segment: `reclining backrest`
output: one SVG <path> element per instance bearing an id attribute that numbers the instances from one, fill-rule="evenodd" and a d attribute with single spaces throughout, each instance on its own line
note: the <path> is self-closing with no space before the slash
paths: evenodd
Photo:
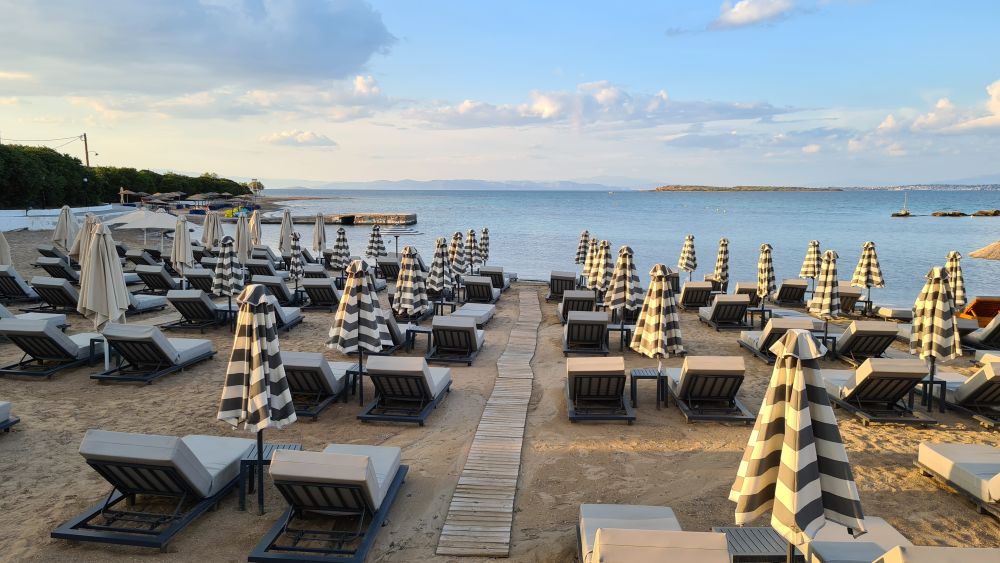
<path id="1" fill-rule="evenodd" d="M 955 400 L 958 404 L 967 405 L 975 405 L 989 407 L 1000 407 L 1000 363 L 987 362 L 955 391 Z"/>
<path id="2" fill-rule="evenodd" d="M 433 395 L 430 385 L 430 369 L 425 359 L 420 357 L 405 357 L 371 356 L 366 365 L 367 372 L 381 395 L 390 398 L 421 398 L 427 400 L 433 399 Z"/>
<path id="3" fill-rule="evenodd" d="M 316 393 L 331 394 L 335 392 L 329 383 L 335 378 L 329 362 L 322 353 L 281 351 L 281 357 L 289 387 L 292 393 Z"/>
<path id="4" fill-rule="evenodd" d="M 280 277 L 260 275 L 254 274 L 251 279 L 251 283 L 264 285 L 268 290 L 272 296 L 276 297 L 281 303 L 289 303 L 292 299 L 292 295 L 288 288 Z"/>
<path id="5" fill-rule="evenodd" d="M 494 286 L 491 278 L 484 276 L 466 276 L 462 279 L 466 289 L 466 299 L 483 300 L 491 301 L 494 297 L 493 290 Z"/>
<path id="6" fill-rule="evenodd" d="M 78 302 L 79 296 L 77 289 L 67 279 L 41 276 L 36 276 L 31 279 L 32 286 L 37 294 L 45 301 L 53 306 L 76 307 Z"/>
<path id="7" fill-rule="evenodd" d="M 854 398 L 871 402 L 892 403 L 901 399 L 922 379 L 928 375 L 928 369 L 924 361 L 915 358 L 906 359 L 869 358 L 860 365 L 855 372 L 855 377 L 848 384 L 845 389 L 844 399 Z"/>
<path id="8" fill-rule="evenodd" d="M 585 344 L 602 345 L 607 337 L 608 318 L 606 313 L 601 311 L 570 311 L 567 316 L 567 322 L 564 328 L 564 332 L 567 344 Z"/>
<path id="9" fill-rule="evenodd" d="M 745 367 L 743 358 L 739 356 L 687 356 L 682 364 L 680 380 L 677 393 L 682 399 L 721 400 L 730 400 L 734 398 L 744 379 Z"/>
<path id="10" fill-rule="evenodd" d="M 881 356 L 894 341 L 898 333 L 898 325 L 887 321 L 853 321 L 847 328 L 844 333 L 837 341 L 837 350 L 839 354 L 867 357 Z"/>
<path id="11" fill-rule="evenodd" d="M 711 306 L 711 314 L 710 319 L 718 321 L 740 321 L 745 317 L 746 312 L 750 305 L 750 297 L 745 294 L 739 294 L 729 295 L 723 294 L 716 296 Z"/>
<path id="12" fill-rule="evenodd" d="M 35 293 L 12 265 L 0 265 L 0 294 L 11 297 L 21 297 L 30 296 Z"/>
<path id="13" fill-rule="evenodd" d="M 142 280 L 146 285 L 152 289 L 163 290 L 176 289 L 180 287 L 168 273 L 165 266 L 161 265 L 152 266 L 148 265 L 137 265 L 134 271 Z"/>
<path id="14" fill-rule="evenodd" d="M 0 336 L 4 336 L 33 358 L 45 360 L 68 360 L 75 359 L 79 352 L 79 347 L 53 323 L 42 320 L 25 320 L 15 319 L 0 319 Z"/>
<path id="15" fill-rule="evenodd" d="M 366 509 L 371 513 L 378 510 L 384 497 L 378 482 L 375 470 L 368 456 L 319 452 L 279 450 L 273 456 L 269 471 L 276 486 L 289 504 L 301 510 L 340 512 L 359 512 Z"/>
<path id="16" fill-rule="evenodd" d="M 980 329 L 979 345 L 981 346 L 995 348 L 1000 348 L 1000 315 L 997 315 L 984 327 Z"/>
<path id="17" fill-rule="evenodd" d="M 158 327 L 147 325 L 109 323 L 103 328 L 103 333 L 108 342 L 131 364 L 139 366 L 174 364 L 179 361 L 180 354 Z"/>
<path id="18" fill-rule="evenodd" d="M 681 303 L 688 304 L 697 304 L 708 303 L 712 290 L 712 282 L 700 282 L 690 281 L 685 283 L 681 291 L 680 297 Z"/>
<path id="19" fill-rule="evenodd" d="M 398 257 L 394 256 L 381 256 L 376 258 L 376 264 L 378 269 L 380 269 L 384 277 L 388 280 L 393 280 L 398 278 L 400 271 L 400 262 Z"/>
<path id="20" fill-rule="evenodd" d="M 301 280 L 301 285 L 313 302 L 328 303 L 338 303 L 339 299 L 334 280 L 325 276 L 322 278 L 305 278 Z"/>
<path id="21" fill-rule="evenodd" d="M 432 338 L 436 347 L 449 350 L 467 350 L 472 352 L 478 349 L 475 319 L 470 317 L 440 316 L 434 316 L 432 323 Z"/>
<path id="22" fill-rule="evenodd" d="M 307 263 L 303 265 L 304 279 L 317 279 L 330 278 L 330 277 L 323 265 L 315 263 Z"/>
<path id="23" fill-rule="evenodd" d="M 60 259 L 68 264 L 70 262 L 70 258 L 62 249 L 50 244 L 43 244 L 36 247 L 39 253 L 44 257 Z"/>
<path id="24" fill-rule="evenodd" d="M 214 279 L 214 271 L 206 268 L 196 268 L 183 272 L 190 286 L 209 294 L 212 294 L 212 286 Z"/>
<path id="25" fill-rule="evenodd" d="M 759 351 L 769 352 L 771 346 L 785 334 L 788 330 L 795 329 L 800 329 L 810 331 L 814 329 L 814 324 L 811 319 L 803 318 L 772 318 L 768 322 L 762 332 L 759 341 Z"/>
<path id="26" fill-rule="evenodd" d="M 571 398 L 590 399 L 615 399 L 621 397 L 624 390 L 626 380 L 624 358 L 619 356 L 616 357 L 575 357 L 567 358 L 566 364 L 569 392 Z"/>
<path id="27" fill-rule="evenodd" d="M 277 277 L 278 275 L 272 262 L 267 259 L 258 259 L 252 258 L 247 260 L 246 266 L 252 276 L 266 276 Z"/>
<path id="28" fill-rule="evenodd" d="M 393 316 L 390 311 L 390 314 L 384 315 L 385 321 L 391 337 L 394 346 L 401 346 L 404 342 L 404 336 Z"/>
<path id="29" fill-rule="evenodd" d="M 491 266 L 482 266 L 479 271 L 479 275 L 483 277 L 489 277 L 494 288 L 501 289 L 505 287 L 504 271 L 503 267 Z"/>
<path id="30" fill-rule="evenodd" d="M 131 249 L 126 252 L 126 259 L 137 266 L 142 265 L 147 265 L 152 266 L 159 265 L 159 263 L 149 252 L 144 249 Z"/>
<path id="31" fill-rule="evenodd" d="M 550 275 L 549 290 L 551 299 L 561 297 L 567 291 L 575 289 L 576 285 L 576 272 L 552 271 Z"/>
<path id="32" fill-rule="evenodd" d="M 737 294 L 747 295 L 750 300 L 750 307 L 760 307 L 760 299 L 757 293 L 756 283 L 738 282 L 735 287 L 734 292 Z"/>
<path id="33" fill-rule="evenodd" d="M 73 281 L 79 281 L 79 273 L 69 266 L 68 262 L 62 259 L 49 257 L 39 257 L 34 264 L 41 267 L 53 277 L 62 278 Z"/>
<path id="34" fill-rule="evenodd" d="M 562 308 L 562 312 L 564 316 L 568 315 L 570 311 L 594 311 L 596 303 L 596 296 L 593 290 L 567 290 L 563 292 Z"/>
<path id="35" fill-rule="evenodd" d="M 216 307 L 207 294 L 203 291 L 199 289 L 192 289 L 188 290 L 172 290 L 167 293 L 166 297 L 175 308 L 180 312 L 185 319 L 192 321 L 212 321 L 218 318 Z"/>
<path id="36" fill-rule="evenodd" d="M 592 556 L 587 561 L 607 563 L 648 563 L 664 561 L 681 562 L 727 563 L 731 561 L 726 534 L 714 532 L 698 532 L 599 528 L 596 534 Z"/>
<path id="37" fill-rule="evenodd" d="M 808 284 L 807 280 L 799 279 L 784 279 L 778 287 L 776 301 L 782 301 L 801 302 L 804 298 L 805 292 L 808 288 Z"/>
<path id="38" fill-rule="evenodd" d="M 251 251 L 251 259 L 260 259 L 270 261 L 272 265 L 277 263 L 282 260 L 273 250 L 270 246 L 264 245 L 254 245 Z"/>

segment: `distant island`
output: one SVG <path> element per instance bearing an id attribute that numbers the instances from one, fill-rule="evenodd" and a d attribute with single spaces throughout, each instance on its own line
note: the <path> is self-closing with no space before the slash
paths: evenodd
<path id="1" fill-rule="evenodd" d="M 793 186 L 735 186 L 729 187 L 694 185 L 664 185 L 652 189 L 643 191 L 667 192 L 803 192 L 807 191 L 818 192 L 828 192 L 843 191 L 842 188 L 825 187 L 821 188 L 813 188 Z"/>

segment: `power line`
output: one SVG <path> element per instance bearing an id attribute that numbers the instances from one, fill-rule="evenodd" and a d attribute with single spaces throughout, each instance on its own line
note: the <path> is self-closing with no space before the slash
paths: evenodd
<path id="1" fill-rule="evenodd" d="M 51 139 L 20 139 L 0 138 L 0 141 L 13 142 L 49 142 L 69 140 L 69 139 L 76 140 L 81 140 L 81 135 L 77 135 L 72 137 L 57 138 Z"/>
<path id="2" fill-rule="evenodd" d="M 82 140 L 78 137 L 70 140 L 57 146 L 51 148 L 54 150 L 56 150 L 72 143 Z"/>

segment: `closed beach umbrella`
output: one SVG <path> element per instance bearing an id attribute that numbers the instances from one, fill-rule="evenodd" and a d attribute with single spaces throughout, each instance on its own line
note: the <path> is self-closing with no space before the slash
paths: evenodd
<path id="1" fill-rule="evenodd" d="M 961 347 L 952 302 L 952 295 L 947 272 L 942 267 L 933 267 L 926 276 L 927 280 L 914 304 L 912 328 L 909 345 L 909 352 L 930 363 L 930 379 L 933 380 L 936 360 L 948 360 L 961 356 Z"/>
<path id="2" fill-rule="evenodd" d="M 453 235 L 449 247 L 449 259 L 456 281 L 466 272 L 466 265 L 464 249 L 461 233 L 456 231 Z"/>
<path id="3" fill-rule="evenodd" d="M 12 261 L 9 244 L 5 236 L 1 230 L 0 233 L 0 265 L 11 265 Z"/>
<path id="4" fill-rule="evenodd" d="M 395 298 L 392 304 L 393 311 L 400 317 L 419 318 L 431 309 L 427 295 L 427 288 L 423 271 L 421 270 L 417 251 L 414 247 L 408 245 L 403 248 L 399 277 L 397 281 Z"/>
<path id="5" fill-rule="evenodd" d="M 174 236 L 170 254 L 171 265 L 183 276 L 185 269 L 191 269 L 195 263 L 187 221 L 185 216 L 179 216 L 176 221 Z"/>
<path id="6" fill-rule="evenodd" d="M 100 330 L 107 322 L 117 322 L 123 319 L 130 304 L 130 295 L 125 285 L 124 276 L 114 240 L 108 227 L 98 222 L 92 228 L 90 240 L 83 254 L 81 262 L 80 284 L 77 311 L 87 318 L 93 321 L 95 330 Z"/>
<path id="7" fill-rule="evenodd" d="M 479 255 L 479 249 L 476 237 L 476 233 L 474 229 L 469 229 L 465 241 L 465 255 L 466 263 L 468 264 L 470 273 L 474 272 L 475 265 L 482 262 L 481 258 Z"/>
<path id="8" fill-rule="evenodd" d="M 234 241 L 235 261 L 239 263 L 241 268 L 250 257 L 253 245 L 249 229 L 247 217 L 242 214 L 238 216 L 234 232 Z"/>
<path id="9" fill-rule="evenodd" d="M 817 240 L 812 240 L 809 244 L 806 254 L 799 273 L 799 277 L 803 279 L 810 279 L 815 280 L 820 273 L 822 258 L 820 247 L 820 242 Z"/>
<path id="10" fill-rule="evenodd" d="M 342 227 L 338 228 L 330 260 L 331 266 L 334 270 L 345 270 L 350 259 L 350 251 L 346 235 L 346 230 Z"/>
<path id="11" fill-rule="evenodd" d="M 489 257 L 489 246 L 490 248 L 489 232 L 488 228 L 484 227 L 481 233 L 481 237 L 479 241 L 479 254 L 481 262 L 485 265 Z"/>
<path id="12" fill-rule="evenodd" d="M 325 219 L 323 213 L 317 213 L 314 224 L 314 227 L 312 243 L 312 250 L 318 253 L 322 253 L 326 247 L 326 240 Z"/>
<path id="13" fill-rule="evenodd" d="M 823 382 L 818 361 L 825 353 L 808 331 L 793 328 L 769 349 L 777 356 L 765 396 L 739 466 L 737 477 L 728 498 L 736 503 L 735 518 L 736 525 L 748 524 L 767 512 L 771 512 L 771 527 L 789 542 L 788 561 L 792 561 L 794 549 L 813 538 L 828 521 L 844 525 L 855 537 L 865 532 L 860 498 L 836 419 Z"/>
<path id="14" fill-rule="evenodd" d="M 585 258 L 583 271 L 584 285 L 588 288 L 593 289 L 591 283 L 593 272 L 596 267 L 596 262 L 598 253 L 599 241 L 595 238 L 589 238 L 587 252 Z"/>
<path id="15" fill-rule="evenodd" d="M 205 217 L 201 239 L 202 245 L 209 250 L 213 251 L 218 248 L 219 242 L 224 235 L 219 214 L 217 211 L 209 211 Z"/>
<path id="16" fill-rule="evenodd" d="M 678 313 L 675 299 L 668 278 L 668 267 L 657 263 L 650 272 L 650 284 L 644 299 L 632 338 L 630 346 L 636 352 L 651 358 L 663 358 L 684 353 Z"/>
<path id="17" fill-rule="evenodd" d="M 80 261 L 81 254 L 85 253 L 89 244 L 95 222 L 100 222 L 96 215 L 89 213 L 85 213 L 81 228 L 77 232 L 73 241 L 67 252 L 70 257 Z"/>
<path id="18" fill-rule="evenodd" d="M 589 233 L 586 229 L 581 232 L 574 263 L 581 265 L 585 263 L 589 246 L 589 242 L 590 238 Z"/>
<path id="19" fill-rule="evenodd" d="M 960 309 L 964 308 L 967 302 L 964 280 L 961 263 L 961 254 L 957 251 L 952 251 L 948 253 L 945 269 L 947 273 L 952 297 L 952 301 L 956 312 Z"/>
<path id="20" fill-rule="evenodd" d="M 248 230 L 250 234 L 250 239 L 253 245 L 261 245 L 261 230 L 262 230 L 259 210 L 254 210 L 251 214 L 248 220 Z"/>
<path id="21" fill-rule="evenodd" d="M 729 273 L 728 263 L 729 261 L 729 242 L 727 238 L 720 238 L 719 247 L 713 275 L 713 279 L 719 284 L 719 289 L 724 293 L 728 291 Z"/>
<path id="22" fill-rule="evenodd" d="M 609 310 L 621 312 L 620 319 L 624 319 L 624 310 L 632 311 L 640 308 L 642 304 L 642 292 L 638 275 L 635 267 L 633 250 L 628 246 L 622 246 L 619 251 L 618 257 L 604 301 L 606 306 Z"/>
<path id="23" fill-rule="evenodd" d="M 443 237 L 438 237 L 435 242 L 435 251 L 426 283 L 427 290 L 441 294 L 447 288 L 454 286 L 454 275 L 449 260 L 446 239 Z"/>
<path id="24" fill-rule="evenodd" d="M 218 255 L 218 261 L 213 272 L 212 293 L 216 295 L 224 295 L 228 296 L 229 309 L 231 313 L 232 297 L 238 295 L 243 289 L 244 278 L 242 264 L 238 262 L 235 250 L 235 243 L 233 237 L 226 236 L 221 240 Z"/>
<path id="25" fill-rule="evenodd" d="M 870 314 L 872 305 L 871 296 L 871 287 L 881 288 L 885 287 L 876 251 L 874 242 L 870 241 L 863 244 L 861 256 L 855 270 L 850 284 L 855 287 L 864 288 L 868 289 L 867 299 L 865 303 L 865 313 Z"/>
<path id="26" fill-rule="evenodd" d="M 291 212 L 287 208 L 283 210 L 282 216 L 282 220 L 279 233 L 279 242 L 278 240 L 279 251 L 282 255 L 286 255 L 291 252 L 291 237 L 294 229 Z"/>
<path id="27" fill-rule="evenodd" d="M 298 290 L 300 280 L 305 277 L 300 239 L 301 235 L 297 232 L 292 232 L 291 243 L 289 267 L 289 278 L 294 281 L 296 293 Z"/>
<path id="28" fill-rule="evenodd" d="M 365 253 L 366 256 L 376 258 L 387 255 L 387 253 L 384 241 L 381 235 L 381 230 L 379 225 L 373 225 L 369 238 Z"/>
<path id="29" fill-rule="evenodd" d="M 833 250 L 828 250 L 823 255 L 822 262 L 815 288 L 813 297 L 809 303 L 809 310 L 823 317 L 832 318 L 837 318 L 841 312 L 840 307 L 839 285 L 837 269 L 837 253 Z"/>
<path id="30" fill-rule="evenodd" d="M 681 253 L 677 265 L 679 269 L 689 273 L 689 281 L 691 278 L 692 274 L 697 268 L 697 262 L 694 243 L 694 236 L 689 234 L 685 238 Z"/>
<path id="31" fill-rule="evenodd" d="M 75 238 L 79 228 L 71 209 L 68 205 L 64 205 L 60 210 L 55 228 L 53 230 L 50 240 L 56 246 L 61 248 L 65 251 L 69 250 Z"/>
<path id="32" fill-rule="evenodd" d="M 259 512 L 263 515 L 263 431 L 268 428 L 279 429 L 296 421 L 295 408 L 281 359 L 274 310 L 264 286 L 252 283 L 246 287 L 237 299 L 240 304 L 236 324 L 236 332 L 226 373 L 217 418 L 236 428 L 242 425 L 244 430 L 256 433 L 258 460 L 257 466 L 258 500 Z"/>
<path id="33" fill-rule="evenodd" d="M 599 242 L 597 254 L 592 264 L 590 283 L 590 287 L 601 294 L 606 291 L 610 284 L 613 271 L 613 267 L 610 244 L 606 239 Z"/>
<path id="34" fill-rule="evenodd" d="M 776 290 L 776 285 L 772 257 L 772 248 L 770 244 L 765 243 L 760 246 L 760 252 L 757 267 L 757 295 L 760 299 L 762 310 L 765 299 Z"/>

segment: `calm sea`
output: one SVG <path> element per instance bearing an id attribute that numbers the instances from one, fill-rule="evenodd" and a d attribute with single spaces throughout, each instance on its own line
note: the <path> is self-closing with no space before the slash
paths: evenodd
<path id="1" fill-rule="evenodd" d="M 969 252 L 1000 239 L 1000 217 L 935 218 L 921 215 L 905 219 L 890 218 L 890 213 L 902 207 L 903 193 L 894 191 L 725 193 L 709 192 L 659 193 L 645 192 L 468 191 L 268 190 L 268 195 L 316 195 L 331 199 L 289 202 L 293 214 L 369 212 L 409 212 L 418 214 L 417 230 L 424 234 L 402 238 L 399 245 L 414 244 L 429 262 L 436 237 L 488 226 L 491 234 L 490 264 L 498 265 L 525 278 L 547 280 L 549 271 L 580 269 L 572 263 L 581 229 L 610 242 L 616 254 L 621 245 L 631 245 L 644 283 L 653 264 L 661 262 L 675 269 L 685 235 L 694 234 L 698 261 L 697 279 L 713 270 L 720 236 L 729 238 L 731 281 L 754 281 L 760 243 L 771 243 L 777 279 L 796 277 L 810 239 L 820 240 L 822 248 L 838 251 L 840 279 L 849 280 L 865 240 L 875 241 L 887 288 L 873 291 L 877 303 L 911 306 L 930 267 L 943 264 L 949 250 L 961 251 L 968 295 L 999 294 L 1000 263 L 968 258 Z M 926 215 L 941 209 L 973 210 L 1000 208 L 1000 191 L 910 191 L 909 208 L 913 214 Z M 346 227 L 352 254 L 362 254 L 371 227 Z M 276 246 L 278 225 L 264 225 L 265 242 Z M 304 243 L 311 241 L 312 226 L 300 225 Z M 328 243 L 332 245 L 337 227 L 327 226 Z M 386 241 L 391 252 L 394 244 L 391 238 Z"/>

